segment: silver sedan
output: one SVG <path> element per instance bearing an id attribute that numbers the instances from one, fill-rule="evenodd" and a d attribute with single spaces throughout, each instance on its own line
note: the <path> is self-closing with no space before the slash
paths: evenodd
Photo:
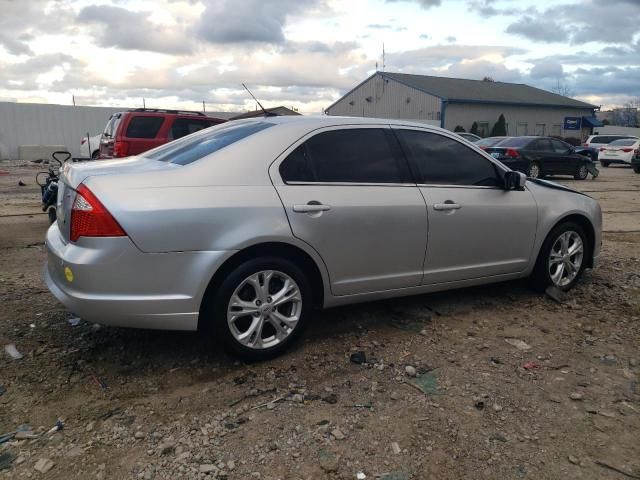
<path id="1" fill-rule="evenodd" d="M 585 268 L 596 266 L 601 244 L 601 209 L 593 198 L 549 181 L 525 179 L 450 131 L 407 121 L 329 117 L 275 117 L 231 122 L 201 131 L 132 158 L 89 164 L 66 164 L 61 174 L 57 207 L 58 221 L 49 228 L 46 240 L 49 256 L 45 277 L 49 289 L 68 309 L 88 320 L 110 325 L 162 329 L 210 331 L 233 353 L 258 360 L 280 353 L 298 337 L 314 309 L 529 277 L 537 290 L 552 285 L 566 291 L 574 285 Z"/>

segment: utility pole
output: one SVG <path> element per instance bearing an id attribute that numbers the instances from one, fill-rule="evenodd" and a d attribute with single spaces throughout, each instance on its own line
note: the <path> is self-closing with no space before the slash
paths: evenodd
<path id="1" fill-rule="evenodd" d="M 72 98 L 73 106 L 76 106 L 75 99 L 75 95 L 72 95 Z"/>
<path id="2" fill-rule="evenodd" d="M 206 112 L 205 102 L 204 100 L 202 101 L 203 113 Z"/>
<path id="3" fill-rule="evenodd" d="M 143 108 L 146 109 L 146 104 L 144 96 L 142 99 L 143 101 Z"/>

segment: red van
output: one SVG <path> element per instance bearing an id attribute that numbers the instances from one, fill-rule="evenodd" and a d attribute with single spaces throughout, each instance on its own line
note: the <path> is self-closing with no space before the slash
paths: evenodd
<path id="1" fill-rule="evenodd" d="M 144 109 L 140 108 L 113 114 L 109 118 L 101 137 L 99 158 L 104 159 L 125 157 L 139 154 L 163 144 L 205 128 L 225 122 L 227 120 L 209 117 L 201 112 L 153 109 Z"/>

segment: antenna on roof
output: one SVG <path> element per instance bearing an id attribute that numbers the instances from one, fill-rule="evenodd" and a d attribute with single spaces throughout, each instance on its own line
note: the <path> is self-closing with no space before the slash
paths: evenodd
<path id="1" fill-rule="evenodd" d="M 271 113 L 267 111 L 247 87 L 243 82 L 242 85 L 245 89 L 257 103 L 263 112 L 265 117 L 273 116 L 277 116 L 273 113 Z"/>

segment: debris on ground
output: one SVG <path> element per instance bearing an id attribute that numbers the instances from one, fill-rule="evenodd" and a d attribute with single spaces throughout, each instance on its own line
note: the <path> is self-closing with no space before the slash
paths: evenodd
<path id="1" fill-rule="evenodd" d="M 531 349 L 532 347 L 525 342 L 519 339 L 513 338 L 506 338 L 505 341 L 519 350 L 523 351 L 527 351 Z"/>
<path id="2" fill-rule="evenodd" d="M 568 296 L 567 293 L 554 286 L 550 286 L 545 290 L 545 294 L 556 302 L 561 304 L 567 301 Z"/>
<path id="3" fill-rule="evenodd" d="M 365 352 L 361 351 L 356 351 L 350 355 L 350 359 L 351 363 L 358 364 L 362 364 L 366 363 L 366 357 Z"/>
<path id="4" fill-rule="evenodd" d="M 408 366 L 405 366 L 405 373 L 410 377 L 416 377 L 417 373 L 417 372 L 416 368 L 410 365 L 406 365 Z"/>
<path id="5" fill-rule="evenodd" d="M 19 186 L 27 186 L 26 182 L 25 184 L 21 179 L 18 183 Z"/>
<path id="6" fill-rule="evenodd" d="M 523 368 L 526 370 L 534 370 L 540 368 L 540 365 L 536 362 L 532 361 L 528 361 L 523 364 Z"/>
<path id="7" fill-rule="evenodd" d="M 8 451 L 6 451 L 0 454 L 0 471 L 9 468 L 15 459 L 15 455 Z"/>
<path id="8" fill-rule="evenodd" d="M 51 460 L 47 458 L 41 458 L 34 464 L 34 469 L 40 473 L 44 474 L 46 473 L 54 467 L 55 463 Z"/>
<path id="9" fill-rule="evenodd" d="M 67 320 L 67 322 L 70 326 L 74 327 L 79 325 L 81 321 L 81 318 L 77 317 L 72 317 Z"/>
<path id="10" fill-rule="evenodd" d="M 0 396 L 2 396 L 5 392 L 6 394 L 7 388 L 5 386 L 1 385 L 0 386 Z"/>
<path id="11" fill-rule="evenodd" d="M 23 354 L 20 353 L 15 345 L 16 344 L 8 344 L 6 345 L 5 346 L 5 351 L 11 358 L 15 360 L 19 360 L 23 358 Z"/>
<path id="12" fill-rule="evenodd" d="M 439 395 L 438 386 L 438 380 L 436 375 L 432 372 L 427 372 L 414 378 L 409 384 L 415 387 L 424 393 L 428 395 Z"/>

